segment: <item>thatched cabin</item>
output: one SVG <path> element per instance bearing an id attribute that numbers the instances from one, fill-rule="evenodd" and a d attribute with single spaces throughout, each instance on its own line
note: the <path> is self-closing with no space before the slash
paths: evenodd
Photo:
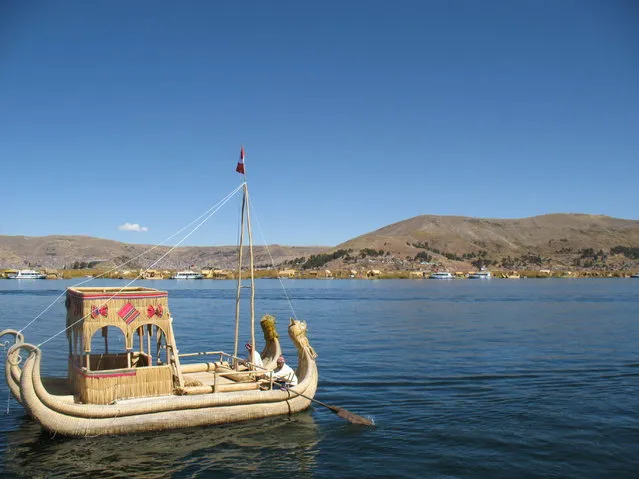
<path id="1" fill-rule="evenodd" d="M 173 393 L 174 381 L 181 382 L 181 377 L 173 377 L 180 372 L 176 367 L 176 358 L 171 320 L 168 308 L 168 294 L 163 291 L 151 290 L 147 288 L 68 288 L 67 293 L 67 336 L 69 343 L 69 378 L 73 393 L 79 396 L 80 402 L 92 404 L 107 404 L 121 398 L 153 396 Z M 112 375 L 112 379 L 105 378 L 106 374 Z M 113 386 L 104 384 L 112 380 Z M 158 350 L 155 355 L 152 345 Z M 99 340 L 98 332 L 104 342 Z"/>

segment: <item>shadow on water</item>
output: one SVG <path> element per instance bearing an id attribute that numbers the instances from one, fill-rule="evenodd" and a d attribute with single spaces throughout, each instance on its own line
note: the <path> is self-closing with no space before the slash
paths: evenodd
<path id="1" fill-rule="evenodd" d="M 109 478 L 208 477 L 214 473 L 218 477 L 258 475 L 262 477 L 275 476 L 274 471 L 291 474 L 297 477 L 309 477 L 317 467 L 318 445 L 321 439 L 319 429 L 309 411 L 290 417 L 279 417 L 209 428 L 193 428 L 176 431 L 122 436 L 75 438 L 54 437 L 25 416 L 17 430 L 8 433 L 2 477 L 76 477 Z"/>

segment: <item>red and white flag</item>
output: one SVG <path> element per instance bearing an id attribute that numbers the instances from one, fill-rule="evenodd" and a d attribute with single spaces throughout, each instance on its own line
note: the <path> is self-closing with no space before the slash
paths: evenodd
<path id="1" fill-rule="evenodd" d="M 244 163 L 244 158 L 245 154 L 243 146 L 241 146 L 240 155 L 240 156 L 236 169 L 237 172 L 241 174 L 245 174 Z"/>

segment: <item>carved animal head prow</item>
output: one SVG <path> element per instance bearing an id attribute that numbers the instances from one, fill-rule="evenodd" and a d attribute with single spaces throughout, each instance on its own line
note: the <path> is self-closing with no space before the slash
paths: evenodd
<path id="1" fill-rule="evenodd" d="M 295 343 L 299 343 L 302 339 L 306 337 L 307 325 L 305 321 L 297 320 L 291 317 L 290 324 L 288 328 L 290 337 Z"/>
<path id="2" fill-rule="evenodd" d="M 311 346 L 307 337 L 307 323 L 304 321 L 296 320 L 291 317 L 289 328 L 289 336 L 298 349 L 307 353 L 311 359 L 315 359 L 318 355 Z"/>

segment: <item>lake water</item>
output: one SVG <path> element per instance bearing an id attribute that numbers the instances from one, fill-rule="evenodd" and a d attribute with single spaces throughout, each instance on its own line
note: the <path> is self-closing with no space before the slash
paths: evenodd
<path id="1" fill-rule="evenodd" d="M 377 428 L 350 425 L 319 405 L 297 415 L 230 425 L 132 436 L 73 439 L 54 437 L 40 430 L 10 396 L 3 380 L 0 387 L 0 470 L 2 477 L 283 477 L 546 478 L 639 478 L 639 281 L 618 279 L 560 280 L 491 280 L 487 281 L 383 280 L 285 280 L 283 284 L 298 318 L 308 321 L 310 341 L 319 354 L 320 381 L 316 399 L 374 419 Z M 167 290 L 180 352 L 223 349 L 232 352 L 235 285 L 231 281 L 148 281 L 141 284 Z M 22 328 L 72 283 L 64 281 L 0 281 L 0 328 Z M 258 280 L 256 291 L 256 314 L 275 314 L 284 350 L 293 366 L 296 356 L 285 331 L 292 310 L 278 280 Z M 64 327 L 63 297 L 45 315 L 24 331 L 27 342 L 39 344 Z M 44 345 L 43 373 L 53 375 L 66 375 L 66 339 L 63 333 Z M 125 282 L 98 279 L 89 285 L 119 285 Z M 249 328 L 245 326 L 240 341 L 249 338 Z"/>

